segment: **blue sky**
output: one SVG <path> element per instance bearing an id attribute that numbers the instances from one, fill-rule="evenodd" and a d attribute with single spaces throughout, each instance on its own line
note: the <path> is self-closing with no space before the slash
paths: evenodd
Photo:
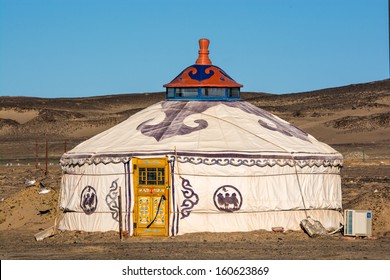
<path id="1" fill-rule="evenodd" d="M 220 67 L 239 83 L 244 84 L 243 91 L 258 91 L 278 94 L 305 91 L 385 79 L 389 77 L 389 54 L 388 9 L 386 0 L 220 0 L 195 1 L 163 0 L 0 0 L 0 96 L 77 97 L 113 94 L 164 91 L 163 84 L 168 83 L 186 67 L 194 63 L 197 58 L 198 40 L 203 37 L 210 39 L 210 58 L 213 64 Z"/>

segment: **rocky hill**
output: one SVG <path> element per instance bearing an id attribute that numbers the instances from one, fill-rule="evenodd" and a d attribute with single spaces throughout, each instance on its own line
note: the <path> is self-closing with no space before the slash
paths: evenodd
<path id="1" fill-rule="evenodd" d="M 164 99 L 164 93 L 125 94 L 82 98 L 42 98 L 20 97 L 0 97 L 0 161 L 31 159 L 35 157 L 37 143 L 41 154 L 46 140 L 49 144 L 49 152 L 51 159 L 59 158 L 65 149 L 69 149 L 86 139 L 117 124 L 146 107 Z M 390 144 L 390 80 L 385 80 L 306 92 L 278 95 L 265 93 L 243 92 L 242 98 L 292 123 L 311 134 L 318 139 L 327 143 L 338 149 L 346 155 L 359 154 L 364 150 L 367 156 L 376 157 L 384 156 L 390 158 L 390 152 L 384 148 Z"/>

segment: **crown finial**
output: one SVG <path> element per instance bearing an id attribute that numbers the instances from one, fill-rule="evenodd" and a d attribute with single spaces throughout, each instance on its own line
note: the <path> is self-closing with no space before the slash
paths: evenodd
<path id="1" fill-rule="evenodd" d="M 200 49 L 198 52 L 199 55 L 197 60 L 195 64 L 206 65 L 211 65 L 212 63 L 208 56 L 209 55 L 209 51 L 208 49 L 210 41 L 207 39 L 203 38 L 199 40 L 199 45 Z"/>

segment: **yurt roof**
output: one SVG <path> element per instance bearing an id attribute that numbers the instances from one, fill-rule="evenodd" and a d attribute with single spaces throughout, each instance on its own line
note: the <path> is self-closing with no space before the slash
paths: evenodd
<path id="1" fill-rule="evenodd" d="M 293 165 L 297 162 L 301 165 L 338 165 L 342 163 L 342 156 L 329 146 L 289 123 L 266 111 L 239 99 L 239 89 L 242 85 L 238 84 L 219 68 L 210 63 L 208 47 L 209 43 L 208 39 L 199 39 L 199 56 L 195 64 L 187 68 L 170 83 L 165 85 L 167 89 L 167 100 L 153 105 L 137 113 L 121 123 L 103 132 L 80 144 L 62 156 L 61 161 L 62 165 L 92 163 L 127 162 L 133 157 L 147 156 L 152 157 L 171 155 L 186 157 L 190 160 L 207 163 L 207 159 L 235 165 L 237 161 L 248 166 L 252 164 L 261 165 Z M 192 96 L 181 96 L 176 92 L 185 87 L 191 92 Z M 214 87 L 215 91 L 223 94 L 210 96 L 203 95 L 208 91 L 207 87 Z M 196 90 L 189 89 L 195 86 Z"/>
<path id="2" fill-rule="evenodd" d="M 137 113 L 121 123 L 83 142 L 70 151 L 63 155 L 61 161 L 63 165 L 72 164 L 120 162 L 124 162 L 138 156 L 151 156 L 178 155 L 192 157 L 205 157 L 247 160 L 258 159 L 267 161 L 266 164 L 291 164 L 291 160 L 301 161 L 303 165 L 312 164 L 321 165 L 326 164 L 339 165 L 342 161 L 342 155 L 329 146 L 317 140 L 312 136 L 274 115 L 245 101 L 162 101 Z"/>

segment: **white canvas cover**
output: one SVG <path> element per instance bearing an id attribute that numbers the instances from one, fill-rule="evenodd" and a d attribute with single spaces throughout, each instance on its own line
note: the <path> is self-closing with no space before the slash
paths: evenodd
<path id="1" fill-rule="evenodd" d="M 122 208 L 126 229 L 132 234 L 133 192 L 132 186 L 133 174 L 131 162 L 133 158 L 158 157 L 168 156 L 171 162 L 172 186 L 170 212 L 170 235 L 207 231 L 218 232 L 247 231 L 282 226 L 286 229 L 299 230 L 299 222 L 307 216 L 320 220 L 326 228 L 337 228 L 341 222 L 341 181 L 339 172 L 342 164 L 341 154 L 293 125 L 245 101 L 163 101 L 144 109 L 123 122 L 82 143 L 64 155 L 61 160 L 65 173 L 63 177 L 61 207 L 66 210 L 60 225 L 60 229 L 96 231 L 118 230 L 118 211 L 109 198 L 116 196 L 120 185 L 125 201 Z M 87 201 L 93 193 L 99 202 L 93 212 L 82 208 L 81 200 Z"/>

